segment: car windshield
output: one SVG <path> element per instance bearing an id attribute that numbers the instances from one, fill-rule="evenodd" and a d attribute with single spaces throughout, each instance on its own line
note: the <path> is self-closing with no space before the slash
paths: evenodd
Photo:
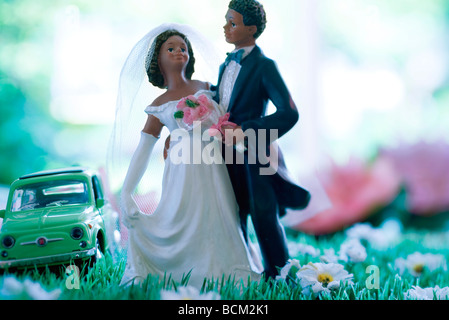
<path id="1" fill-rule="evenodd" d="M 55 181 L 50 181 L 26 185 L 15 190 L 13 195 L 11 209 L 12 212 L 16 212 L 42 208 L 70 205 L 84 204 L 88 202 L 88 193 L 86 183 L 80 180 L 53 180 Z"/>

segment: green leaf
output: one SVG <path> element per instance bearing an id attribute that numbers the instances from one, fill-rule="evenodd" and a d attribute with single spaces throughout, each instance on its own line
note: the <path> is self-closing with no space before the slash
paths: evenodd
<path id="1" fill-rule="evenodd" d="M 182 119 L 184 115 L 184 112 L 181 110 L 177 111 L 174 113 L 174 118 L 177 119 Z"/>
<path id="2" fill-rule="evenodd" d="M 193 108 L 197 107 L 199 104 L 189 99 L 185 99 L 187 100 L 185 102 L 188 107 Z"/>

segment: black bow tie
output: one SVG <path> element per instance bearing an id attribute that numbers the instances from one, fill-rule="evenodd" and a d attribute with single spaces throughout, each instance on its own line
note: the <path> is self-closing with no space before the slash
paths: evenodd
<path id="1" fill-rule="evenodd" d="M 241 49 L 235 52 L 229 53 L 225 61 L 225 65 L 227 66 L 230 62 L 230 61 L 234 60 L 235 61 L 239 64 L 240 64 L 244 51 L 245 50 Z"/>

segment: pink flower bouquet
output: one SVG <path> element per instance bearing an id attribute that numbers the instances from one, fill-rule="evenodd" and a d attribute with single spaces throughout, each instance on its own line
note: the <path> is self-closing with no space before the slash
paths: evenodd
<path id="1" fill-rule="evenodd" d="M 212 112 L 213 108 L 212 103 L 206 95 L 200 95 L 197 99 L 194 95 L 190 95 L 180 100 L 177 105 L 177 110 L 174 114 L 174 116 L 180 126 L 186 129 L 192 129 L 195 121 L 201 122 L 208 118 Z"/>
<path id="2" fill-rule="evenodd" d="M 235 123 L 229 121 L 230 114 L 228 113 L 220 116 L 222 113 L 219 108 L 215 109 L 212 101 L 204 94 L 197 98 L 192 95 L 186 97 L 180 100 L 177 105 L 177 111 L 173 114 L 180 127 L 189 130 L 193 129 L 196 123 L 205 123 L 205 127 L 209 128 L 208 132 L 210 136 L 214 136 L 220 139 L 224 136 L 224 131 L 223 127 L 226 126 L 233 128 L 237 126 Z"/>

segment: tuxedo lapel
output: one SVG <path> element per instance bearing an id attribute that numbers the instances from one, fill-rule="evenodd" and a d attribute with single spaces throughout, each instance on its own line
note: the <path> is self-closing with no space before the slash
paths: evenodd
<path id="1" fill-rule="evenodd" d="M 225 69 L 225 65 L 224 63 L 220 65 L 219 70 L 219 75 L 217 85 L 218 88 L 220 86 L 223 75 Z"/>

